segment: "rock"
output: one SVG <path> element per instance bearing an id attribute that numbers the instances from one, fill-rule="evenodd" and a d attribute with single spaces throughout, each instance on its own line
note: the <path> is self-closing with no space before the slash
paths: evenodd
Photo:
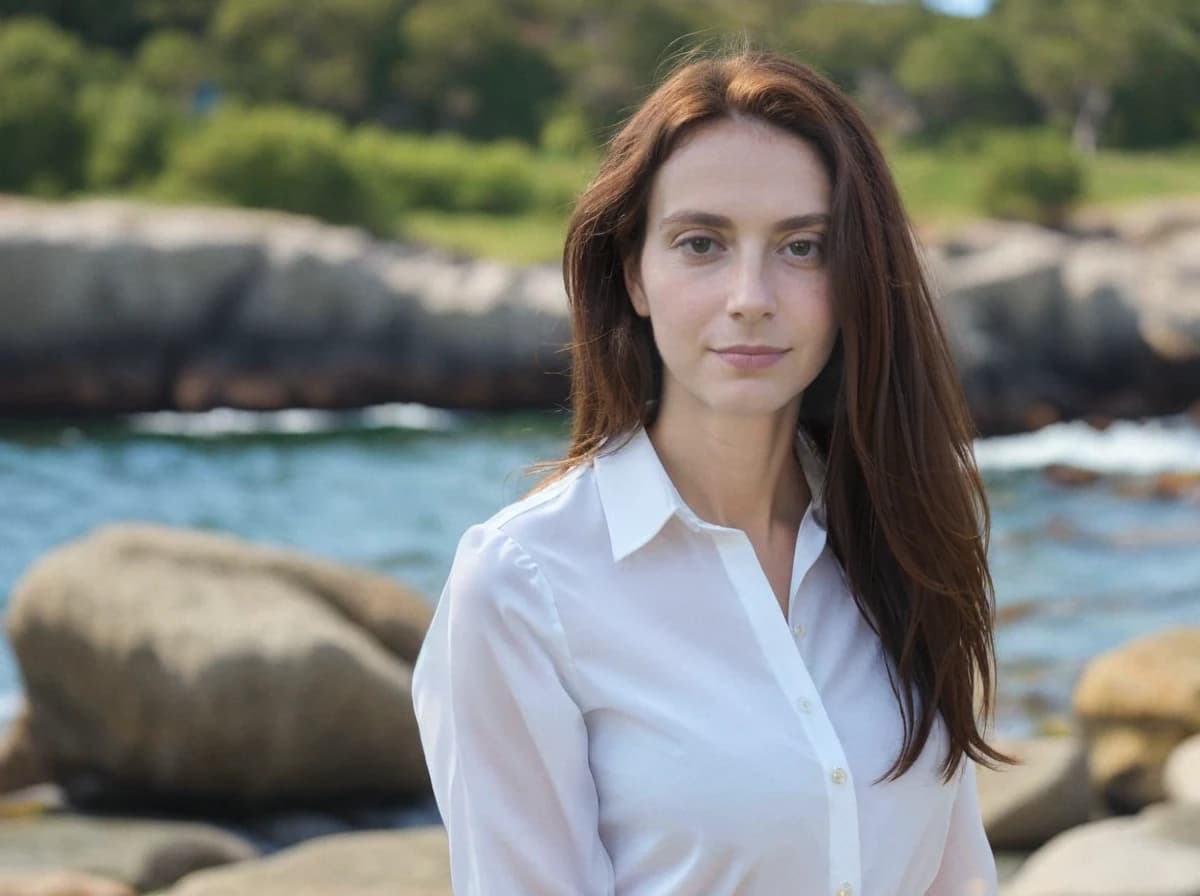
<path id="1" fill-rule="evenodd" d="M 1175 802 L 1200 804 L 1200 733 L 1190 737 L 1174 748 L 1169 756 L 1164 769 L 1164 789 L 1168 799 Z"/>
<path id="2" fill-rule="evenodd" d="M 243 839 L 213 826 L 191 822 L 58 814 L 41 818 L 0 821 L 0 868 L 26 872 L 79 872 L 117 881 L 141 891 L 162 889 L 193 871 L 257 857 L 257 851 Z"/>
<path id="3" fill-rule="evenodd" d="M 8 197 L 0 202 L 0 312 L 8 323 L 0 335 L 0 367 L 13 372 L 0 379 L 0 415 L 215 408 L 352 407 L 406 400 L 442 407 L 500 408 L 549 406 L 567 398 L 568 381 L 557 374 L 570 365 L 558 351 L 569 338 L 561 271 L 556 264 L 525 268 L 468 259 L 407 244 L 375 240 L 362 231 L 284 213 L 228 208 L 161 206 L 108 198 L 56 204 Z"/>
<path id="4" fill-rule="evenodd" d="M 190 875 L 170 891 L 170 896 L 299 896 L 306 894 L 332 896 L 452 896 L 447 842 L 444 828 L 439 825 L 398 831 L 353 833 L 326 837 L 297 846 L 261 860 Z"/>
<path id="5" fill-rule="evenodd" d="M 1079 487 L 1093 484 L 1101 478 L 1101 474 L 1095 471 L 1060 463 L 1054 463 L 1046 466 L 1042 471 L 1045 478 L 1053 484 L 1069 487 Z"/>
<path id="6" fill-rule="evenodd" d="M 50 776 L 38 751 L 30 729 L 27 706 L 23 704 L 21 708 L 5 730 L 0 733 L 0 795 L 33 786 L 48 781 Z"/>
<path id="7" fill-rule="evenodd" d="M 1134 203 L 1116 209 L 1097 207 L 1080 210 L 1079 216 L 1090 229 L 1103 230 L 1125 241 L 1137 244 L 1150 244 L 1180 232 L 1200 229 L 1200 200 L 1191 196 L 1158 198 Z"/>
<path id="8" fill-rule="evenodd" d="M 70 807 L 61 788 L 53 783 L 44 783 L 9 792 L 0 797 L 0 819 L 22 818 L 35 817 L 68 810 Z"/>
<path id="9" fill-rule="evenodd" d="M 1200 806 L 1155 805 L 1132 818 L 1112 818 L 1091 822 L 1058 835 L 1028 859 L 1004 891 L 1005 896 L 1194 896 L 1200 892 Z"/>
<path id="10" fill-rule="evenodd" d="M 1153 478 L 1152 493 L 1158 498 L 1178 500 L 1200 501 L 1200 471 L 1190 472 L 1181 472 L 1159 473 Z"/>
<path id="11" fill-rule="evenodd" d="M 411 703 L 411 666 L 433 610 L 421 596 L 380 575 L 356 571 L 280 548 L 247 544 L 234 537 L 144 524 L 109 524 L 42 557 L 15 585 L 7 623 L 29 699 L 31 728 L 40 753 L 73 802 L 82 807 L 214 807 L 230 812 L 296 804 L 319 805 L 342 799 L 424 796 L 430 787 Z"/>
<path id="12" fill-rule="evenodd" d="M 993 849 L 1026 850 L 1038 847 L 1060 832 L 1088 820 L 1093 808 L 1084 746 L 1076 737 L 1040 737 L 997 745 L 999 750 L 1014 755 L 1021 763 L 994 771 L 982 765 L 976 768 L 980 801 L 986 830 Z"/>
<path id="13" fill-rule="evenodd" d="M 1200 731 L 1200 627 L 1185 627 L 1155 633 L 1135 640 L 1092 661 L 1084 671 L 1074 693 L 1074 711 L 1088 746 L 1089 762 L 1094 789 L 1117 812 L 1132 812 L 1164 798 L 1163 767 L 1170 752 L 1185 738 Z"/>
<path id="14" fill-rule="evenodd" d="M 40 872 L 18 873 L 0 871 L 0 896 L 136 896 L 136 891 L 128 885 L 92 875 L 73 872 Z"/>

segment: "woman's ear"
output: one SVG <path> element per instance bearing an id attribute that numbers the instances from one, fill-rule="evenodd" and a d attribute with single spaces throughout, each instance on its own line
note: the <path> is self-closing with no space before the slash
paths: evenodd
<path id="1" fill-rule="evenodd" d="M 636 256 L 630 256 L 623 261 L 623 272 L 626 289 L 635 312 L 641 317 L 649 317 L 649 308 L 641 282 Z"/>

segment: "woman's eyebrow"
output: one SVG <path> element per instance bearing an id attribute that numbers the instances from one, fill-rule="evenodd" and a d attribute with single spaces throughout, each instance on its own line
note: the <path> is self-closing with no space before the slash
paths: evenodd
<path id="1" fill-rule="evenodd" d="M 684 209 L 663 217 L 657 226 L 661 229 L 676 223 L 688 223 L 722 229 L 729 229 L 733 223 L 731 219 L 725 216 L 697 210 Z M 828 225 L 830 218 L 829 214 L 821 212 L 813 212 L 790 217 L 777 222 L 774 226 L 775 231 L 798 229 L 820 225 Z"/>

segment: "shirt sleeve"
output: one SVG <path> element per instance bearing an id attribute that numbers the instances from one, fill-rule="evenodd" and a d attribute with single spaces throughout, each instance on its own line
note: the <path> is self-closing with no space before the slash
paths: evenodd
<path id="1" fill-rule="evenodd" d="M 535 562 L 511 537 L 489 525 L 470 526 L 461 538 L 447 580 L 412 672 L 413 704 L 435 798 L 447 830 L 453 891 L 458 896 L 611 896 L 614 890 L 612 866 L 598 833 L 598 797 L 587 759 L 587 731 L 574 691 L 574 672 L 552 593 Z"/>
<path id="2" fill-rule="evenodd" d="M 965 768 L 960 779 L 951 812 L 949 828 L 939 870 L 925 896 L 996 896 L 998 889 L 997 873 L 994 856 L 984 828 L 977 790 L 975 764 L 969 757 L 963 757 Z"/>

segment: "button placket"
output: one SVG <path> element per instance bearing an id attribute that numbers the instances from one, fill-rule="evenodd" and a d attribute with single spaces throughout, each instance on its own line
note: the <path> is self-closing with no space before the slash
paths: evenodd
<path id="1" fill-rule="evenodd" d="M 841 881 L 848 885 L 858 880 L 860 873 L 858 806 L 854 788 L 845 786 L 849 778 L 845 753 L 831 720 L 822 707 L 816 686 L 797 644 L 796 623 L 779 625 L 779 606 L 747 535 L 739 529 L 712 533 L 725 570 L 757 637 L 764 658 L 776 677 L 793 708 L 824 774 L 829 776 L 838 768 L 846 779 L 840 784 L 827 780 L 825 784 L 830 835 L 829 846 L 830 893 Z M 806 551 L 797 550 L 792 592 L 793 597 L 817 556 L 816 545 L 809 543 Z"/>

